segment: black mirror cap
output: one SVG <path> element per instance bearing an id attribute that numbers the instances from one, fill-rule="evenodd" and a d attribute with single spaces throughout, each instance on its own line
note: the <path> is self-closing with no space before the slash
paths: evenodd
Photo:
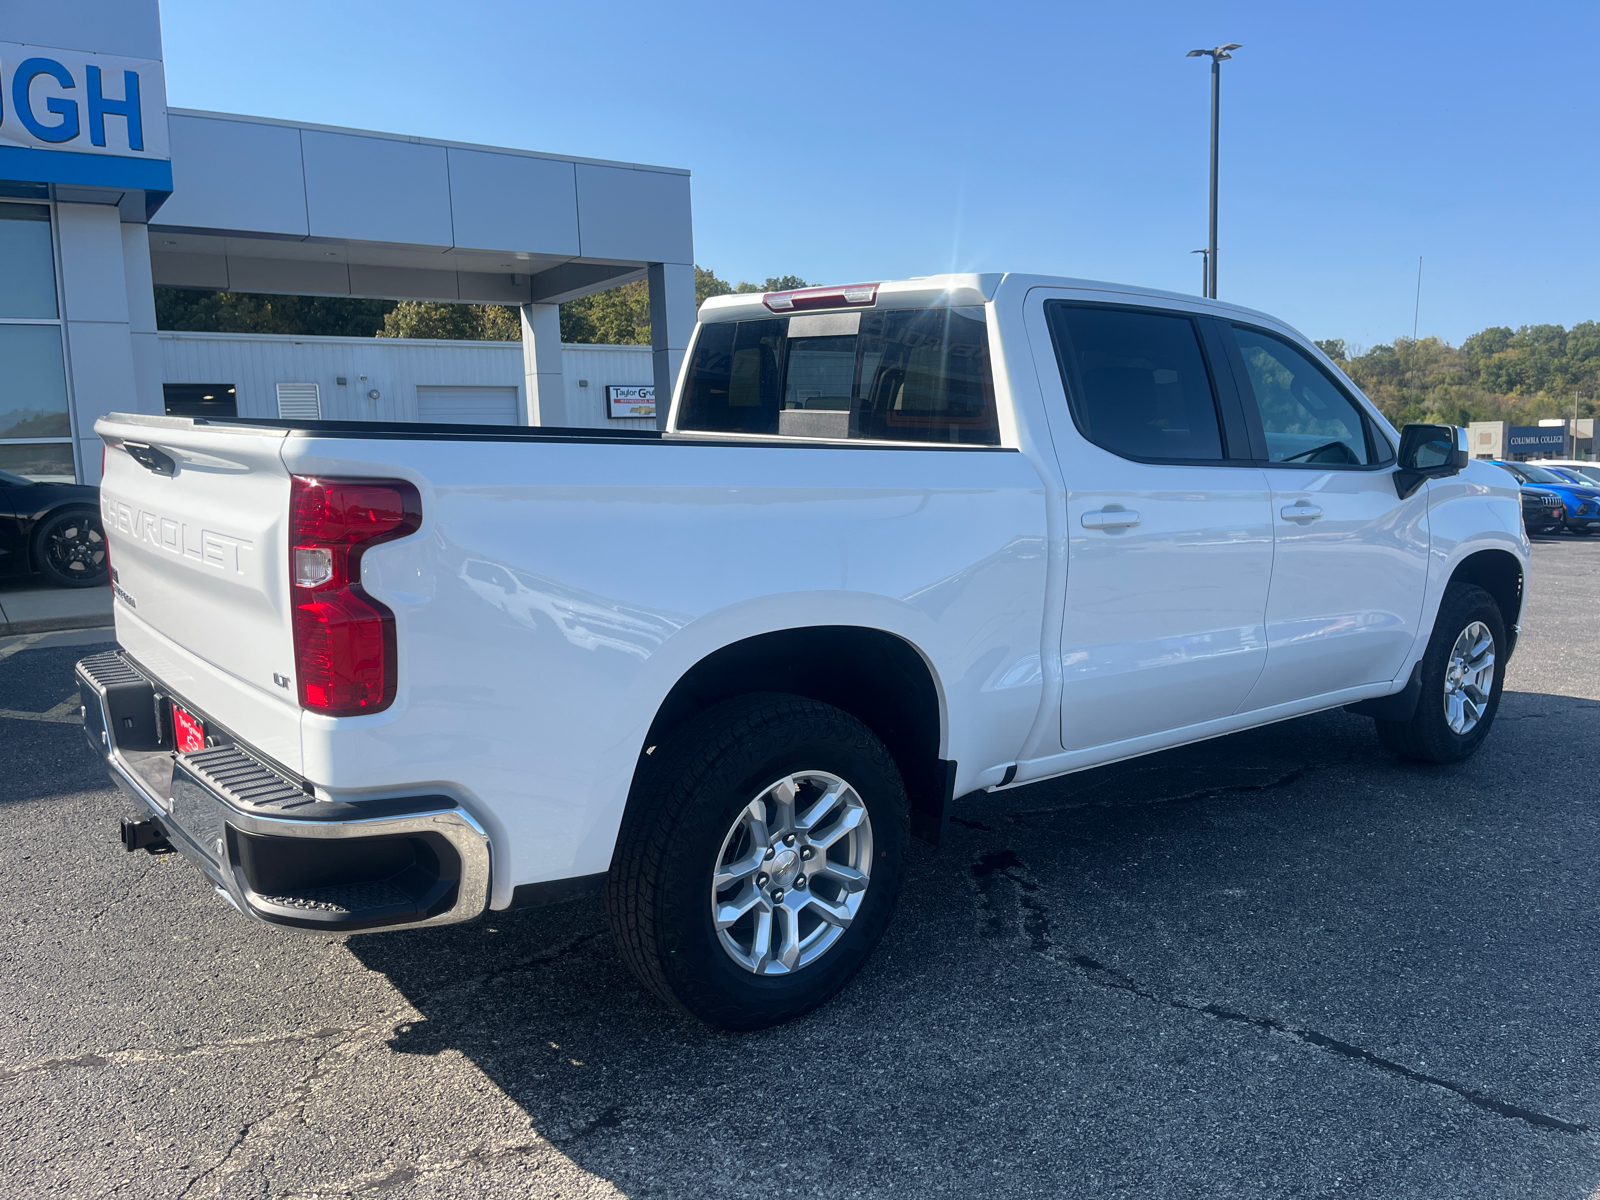
<path id="1" fill-rule="evenodd" d="M 1457 473 L 1464 468 L 1469 460 L 1466 431 L 1450 425 L 1407 424 L 1402 431 L 1395 482 L 1398 495 L 1403 499 L 1413 494 L 1426 479 L 1446 477 Z"/>

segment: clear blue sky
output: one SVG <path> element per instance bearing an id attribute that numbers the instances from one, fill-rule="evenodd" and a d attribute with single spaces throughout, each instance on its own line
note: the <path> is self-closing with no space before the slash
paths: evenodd
<path id="1" fill-rule="evenodd" d="M 1424 258 L 1420 330 L 1455 342 L 1485 326 L 1600 319 L 1600 121 L 1600 5 L 1523 3 L 1145 4 L 690 4 L 286 0 L 250 5 L 163 0 L 170 104 L 690 168 L 698 261 L 731 281 L 794 273 L 816 282 L 844 282 L 955 270 L 1031 270 L 1197 292 L 1206 225 L 1208 61 L 1184 59 L 1185 50 L 1234 40 L 1245 46 L 1224 68 L 1220 295 L 1280 315 L 1307 333 L 1368 346 L 1411 331 L 1418 255 Z"/>

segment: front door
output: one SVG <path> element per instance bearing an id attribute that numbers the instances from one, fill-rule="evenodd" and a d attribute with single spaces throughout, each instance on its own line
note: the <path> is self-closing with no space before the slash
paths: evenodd
<path id="1" fill-rule="evenodd" d="M 1273 556 L 1272 517 L 1265 473 L 1250 457 L 1242 413 L 1233 390 L 1214 388 L 1212 359 L 1220 351 L 1197 318 L 1181 311 L 1047 299 L 1042 301 L 1051 344 L 1034 349 L 1066 488 L 1068 563 L 1062 646 L 1062 743 L 1067 750 L 1087 749 L 1188 727 L 1232 715 L 1255 685 L 1267 658 L 1264 619 Z"/>
<path id="2" fill-rule="evenodd" d="M 1427 488 L 1402 500 L 1395 489 L 1393 448 L 1352 397 L 1304 352 L 1287 339 L 1246 325 L 1223 326 L 1246 399 L 1247 415 L 1270 486 L 1275 558 L 1266 613 L 1267 665 L 1244 707 L 1255 710 L 1359 686 L 1395 679 L 1417 638 L 1428 565 Z"/>

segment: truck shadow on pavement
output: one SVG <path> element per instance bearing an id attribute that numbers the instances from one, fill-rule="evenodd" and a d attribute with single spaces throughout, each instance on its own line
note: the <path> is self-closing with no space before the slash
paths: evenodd
<path id="1" fill-rule="evenodd" d="M 1596 702 L 1552 695 L 1507 692 L 1497 730 L 1472 762 L 1442 769 L 1398 763 L 1379 750 L 1370 722 L 1335 711 L 963 804 L 941 849 L 914 848 L 896 920 L 859 978 L 833 1003 L 785 1027 L 744 1035 L 717 1033 L 669 1011 L 635 983 L 613 951 L 598 903 L 492 915 L 458 928 L 348 939 L 349 952 L 390 979 L 422 1017 L 397 1027 L 388 1045 L 402 1055 L 464 1054 L 527 1113 L 531 1133 L 629 1194 L 1063 1194 L 1096 1191 L 1149 1195 L 1290 1192 L 1372 1181 L 1383 1194 L 1431 1190 L 1447 1168 L 1492 1194 L 1535 1138 L 1543 1194 L 1579 1194 L 1600 1178 L 1591 1130 L 1600 1125 L 1600 1035 L 1590 999 L 1600 987 L 1593 863 L 1600 858 L 1592 754 L 1545 756 L 1547 739 L 1591 741 Z"/>

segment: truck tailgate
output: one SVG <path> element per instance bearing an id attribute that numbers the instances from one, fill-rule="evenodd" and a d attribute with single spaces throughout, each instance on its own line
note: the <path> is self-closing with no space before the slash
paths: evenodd
<path id="1" fill-rule="evenodd" d="M 300 712 L 294 682 L 294 654 L 287 573 L 290 475 L 280 459 L 284 430 L 200 426 L 186 418 L 110 416 L 95 424 L 107 447 L 100 501 L 113 567 L 114 611 L 118 640 L 132 656 L 207 717 L 292 770 L 301 769 Z"/>

